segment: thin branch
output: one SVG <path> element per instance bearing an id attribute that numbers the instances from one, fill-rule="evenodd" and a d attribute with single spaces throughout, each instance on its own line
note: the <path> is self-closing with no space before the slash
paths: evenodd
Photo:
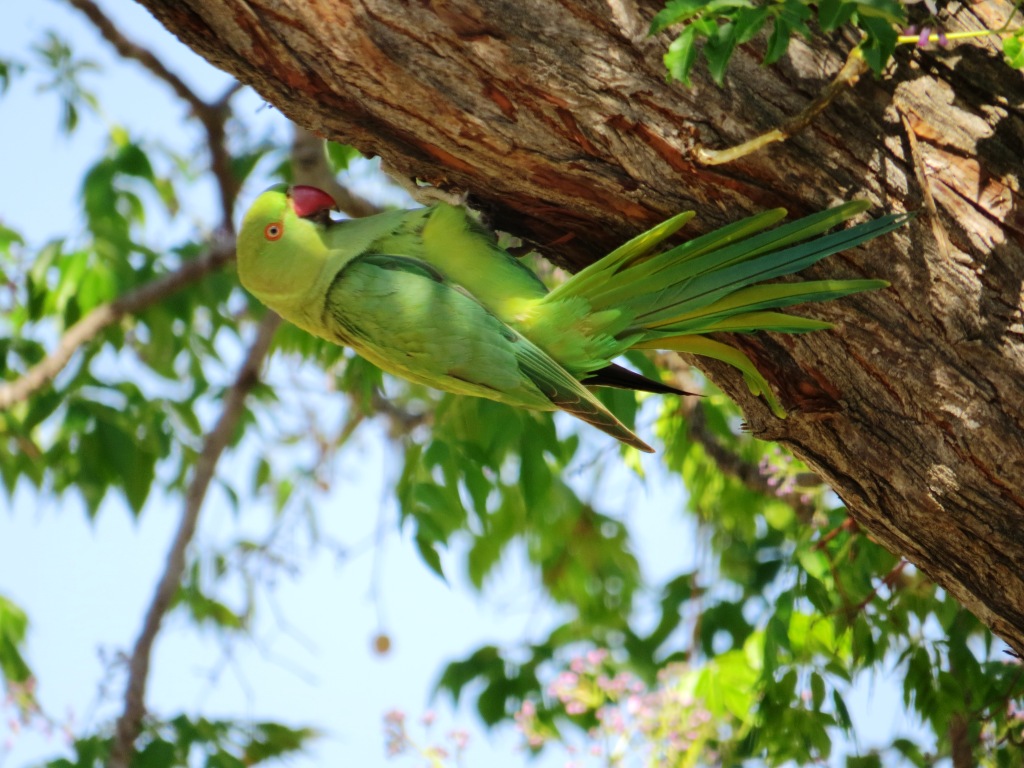
<path id="1" fill-rule="evenodd" d="M 101 34 L 117 51 L 124 58 L 137 61 L 158 78 L 168 84 L 180 98 L 190 104 L 193 109 L 198 112 L 207 106 L 184 81 L 165 66 L 150 50 L 139 45 L 126 38 L 96 4 L 89 0 L 67 0 L 71 5 L 84 13 Z"/>
<path id="2" fill-rule="evenodd" d="M 188 104 L 193 114 L 202 124 L 207 135 L 207 143 L 210 154 L 210 168 L 218 182 L 222 221 L 220 226 L 227 232 L 233 231 L 232 215 L 235 201 L 240 186 L 231 170 L 231 157 L 226 146 L 225 124 L 229 115 L 228 102 L 241 86 L 233 84 L 219 100 L 209 104 L 201 98 L 177 75 L 168 68 L 149 50 L 126 37 L 92 0 L 67 0 L 71 5 L 81 11 L 123 58 L 136 61 L 158 78 L 170 86 L 177 96 Z"/>
<path id="3" fill-rule="evenodd" d="M 186 550 L 195 532 L 199 513 L 220 456 L 232 437 L 243 413 L 245 398 L 259 380 L 260 369 L 267 355 L 272 337 L 280 321 L 277 315 L 269 312 L 260 323 L 256 336 L 225 399 L 222 412 L 214 428 L 207 434 L 185 497 L 185 508 L 162 575 L 148 610 L 130 659 L 123 711 L 117 721 L 110 761 L 111 768 L 128 768 L 134 753 L 134 743 L 141 732 L 145 708 L 144 700 L 152 649 L 162 621 L 180 584 L 186 563 Z"/>
<path id="4" fill-rule="evenodd" d="M 866 609 L 868 605 L 877 598 L 883 586 L 884 588 L 891 589 L 902 572 L 911 563 L 907 560 L 901 559 L 871 591 L 868 595 L 855 605 L 845 607 L 844 610 L 850 620 L 858 614 Z"/>
<path id="5" fill-rule="evenodd" d="M 421 413 L 411 412 L 400 407 L 378 390 L 374 389 L 371 398 L 372 409 L 386 417 L 389 425 L 389 437 L 394 438 L 408 434 L 424 424 L 431 424 L 433 420 L 433 412 L 425 411 Z"/>
<path id="6" fill-rule="evenodd" d="M 0 386 L 0 411 L 7 410 L 49 384 L 67 365 L 79 347 L 93 339 L 102 331 L 126 315 L 137 313 L 228 263 L 234 256 L 235 244 L 233 240 L 224 240 L 213 245 L 207 253 L 186 263 L 175 271 L 131 291 L 108 303 L 96 307 L 66 331 L 53 351 L 18 379 Z"/>
<path id="7" fill-rule="evenodd" d="M 825 89 L 806 108 L 779 127 L 733 147 L 719 150 L 708 149 L 702 146 L 695 147 L 694 155 L 698 162 L 704 165 L 716 165 L 732 162 L 773 143 L 784 141 L 803 130 L 846 89 L 855 86 L 861 76 L 869 70 L 859 45 L 851 51 L 844 65 Z"/>
<path id="8" fill-rule="evenodd" d="M 811 519 L 815 511 L 814 505 L 803 500 L 800 493 L 794 491 L 780 494 L 769 482 L 769 478 L 764 475 L 756 465 L 746 461 L 723 445 L 709 428 L 701 408 L 695 407 L 689 410 L 687 422 L 688 435 L 695 442 L 701 445 L 709 457 L 724 474 L 735 478 L 750 490 L 763 495 L 777 498 L 789 505 L 801 520 L 807 521 Z"/>

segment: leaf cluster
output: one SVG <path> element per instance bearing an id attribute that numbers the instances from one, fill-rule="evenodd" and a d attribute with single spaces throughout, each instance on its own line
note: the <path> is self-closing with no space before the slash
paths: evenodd
<path id="1" fill-rule="evenodd" d="M 184 768 L 200 764 L 208 768 L 246 768 L 291 756 L 308 748 L 310 742 L 318 736 L 317 732 L 307 728 L 293 728 L 274 722 L 237 723 L 229 720 L 213 720 L 180 715 L 165 722 L 149 724 L 140 739 L 140 748 L 132 763 L 136 768 Z M 58 759 L 45 763 L 45 768 L 99 768 L 108 765 L 113 741 L 110 737 L 96 735 L 74 740 L 72 757 Z"/>
<path id="2" fill-rule="evenodd" d="M 891 59 L 897 43 L 898 29 L 906 23 L 906 6 L 897 0 L 823 0 L 816 2 L 801 0 L 671 0 L 652 20 L 650 34 L 658 34 L 672 28 L 680 28 L 663 59 L 670 78 L 691 86 L 690 74 L 701 52 L 713 79 L 719 86 L 723 83 L 726 69 L 736 47 L 752 41 L 763 31 L 770 29 L 763 56 L 763 64 L 774 64 L 787 52 L 790 41 L 796 34 L 810 41 L 846 26 L 855 27 L 863 36 L 860 46 L 861 53 L 874 72 L 880 73 Z"/>

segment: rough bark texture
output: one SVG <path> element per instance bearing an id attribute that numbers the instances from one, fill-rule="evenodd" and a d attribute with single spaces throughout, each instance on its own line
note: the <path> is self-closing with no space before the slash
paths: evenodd
<path id="1" fill-rule="evenodd" d="M 681 209 L 694 208 L 701 214 L 695 233 L 777 204 L 801 215 L 853 196 L 868 196 L 882 209 L 919 209 L 933 198 L 938 216 L 925 212 L 901 233 L 821 264 L 816 276 L 882 276 L 892 281 L 891 289 L 807 310 L 838 323 L 836 331 L 798 336 L 750 336 L 740 341 L 777 389 L 791 416 L 779 421 L 747 394 L 735 370 L 699 363 L 742 404 L 755 435 L 784 442 L 809 461 L 832 483 L 859 521 L 883 544 L 913 561 L 1019 650 L 1024 650 L 1024 354 L 1021 300 L 1024 281 L 1024 217 L 1019 186 L 1024 145 L 1024 80 L 1003 64 L 995 40 L 963 44 L 948 52 L 902 50 L 887 78 L 864 77 L 799 136 L 727 166 L 706 169 L 691 160 L 697 143 L 714 148 L 736 144 L 785 121 L 811 102 L 841 65 L 852 41 L 841 38 L 810 48 L 797 40 L 781 65 L 761 68 L 762 40 L 738 50 L 721 90 L 698 75 L 693 89 L 666 83 L 661 58 L 668 40 L 644 36 L 655 5 L 634 0 L 139 0 L 187 44 L 258 91 L 291 119 L 316 132 L 381 156 L 396 170 L 439 186 L 469 192 L 470 203 L 488 213 L 493 224 L 535 243 L 562 265 L 579 268 L 628 236 Z M 956 9 L 949 30 L 1000 26 L 1011 7 L 999 0 Z"/>

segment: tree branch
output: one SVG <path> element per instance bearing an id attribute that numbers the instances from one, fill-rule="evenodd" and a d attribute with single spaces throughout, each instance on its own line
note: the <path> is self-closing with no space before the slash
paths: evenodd
<path id="1" fill-rule="evenodd" d="M 186 564 L 185 557 L 187 548 L 195 532 L 199 513 L 220 456 L 233 435 L 243 411 L 245 398 L 258 381 L 260 369 L 267 354 L 273 334 L 280 322 L 277 315 L 268 312 L 261 322 L 254 340 L 224 401 L 224 408 L 216 424 L 206 437 L 185 497 L 185 508 L 162 574 L 131 656 L 123 711 L 117 721 L 110 761 L 111 768 L 129 768 L 134 752 L 134 743 L 141 731 L 145 708 L 144 700 L 152 649 L 162 621 L 179 586 Z"/>
<path id="2" fill-rule="evenodd" d="M 0 386 L 0 411 L 6 410 L 46 386 L 63 370 L 79 347 L 88 342 L 109 326 L 117 322 L 126 315 L 136 313 L 225 265 L 234 258 L 235 244 L 232 239 L 214 244 L 205 255 L 189 261 L 178 269 L 94 309 L 67 330 L 51 353 L 31 368 L 20 378 Z"/>
<path id="3" fill-rule="evenodd" d="M 100 33 L 117 51 L 124 58 L 137 61 L 158 78 L 168 84 L 179 98 L 185 101 L 197 112 L 208 105 L 178 76 L 167 68 L 150 50 L 139 45 L 126 38 L 96 4 L 89 0 L 67 0 L 71 5 L 79 10 L 90 20 Z"/>
<path id="4" fill-rule="evenodd" d="M 220 226 L 226 231 L 233 232 L 232 217 L 235 199 L 240 186 L 231 170 L 230 161 L 231 157 L 226 146 L 225 124 L 229 115 L 228 100 L 240 87 L 237 83 L 232 85 L 217 102 L 208 103 L 201 98 L 177 75 L 168 68 L 149 50 L 126 37 L 92 0 L 67 0 L 71 5 L 81 11 L 122 57 L 139 63 L 159 79 L 168 84 L 175 94 L 189 105 L 192 113 L 202 124 L 207 135 L 207 143 L 210 154 L 210 168 L 218 182 L 222 221 Z"/>

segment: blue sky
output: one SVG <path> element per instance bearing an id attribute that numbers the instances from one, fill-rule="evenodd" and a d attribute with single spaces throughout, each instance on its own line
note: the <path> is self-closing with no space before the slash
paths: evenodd
<path id="1" fill-rule="evenodd" d="M 471 711 L 445 715 L 445 702 L 429 703 L 428 695 L 444 662 L 464 655 L 482 644 L 539 639 L 556 618 L 514 558 L 506 562 L 485 601 L 466 590 L 452 556 L 453 587 L 446 585 L 425 570 L 409 541 L 393 535 L 343 562 L 296 542 L 293 554 L 304 565 L 298 577 L 281 579 L 263 600 L 252 638 L 224 647 L 212 633 L 197 632 L 172 615 L 157 645 L 148 703 L 155 712 L 269 719 L 316 726 L 325 731 L 311 758 L 297 765 L 368 766 L 385 763 L 380 718 L 395 706 L 415 718 L 433 705 L 441 709 L 437 731 L 466 726 L 474 732 L 465 765 L 518 766 L 528 762 L 511 727 L 493 735 L 482 734 Z M 0 591 L 27 609 L 32 623 L 27 652 L 41 682 L 40 698 L 47 710 L 80 733 L 117 713 L 123 680 L 117 673 L 105 679 L 114 658 L 134 641 L 182 507 L 179 499 L 152 499 L 138 521 L 114 498 L 91 523 L 75 496 L 41 497 L 22 489 L 12 500 L 0 499 Z M 202 139 L 195 127 L 184 123 L 184 108 L 166 88 L 133 64 L 118 61 L 79 14 L 51 0 L 7 4 L 0 56 L 29 60 L 28 46 L 52 28 L 71 42 L 77 54 L 100 62 L 103 72 L 90 80 L 104 109 L 103 117 L 87 116 L 71 139 L 58 132 L 58 99 L 37 93 L 29 80 L 17 81 L 0 101 L 0 163 L 7 191 L 0 196 L 0 220 L 24 233 L 33 246 L 73 230 L 80 216 L 76 193 L 86 166 L 104 148 L 111 125 L 126 124 L 134 134 L 191 153 Z M 351 545 L 373 539 L 380 520 L 392 530 L 396 511 L 386 491 L 398 467 L 377 427 L 370 426 L 337 464 L 335 492 L 318 500 L 325 533 Z M 653 581 L 675 573 L 693 559 L 694 526 L 679 514 L 685 498 L 679 485 L 655 477 L 645 488 L 625 471 L 605 483 L 602 510 L 629 515 L 640 557 Z M 146 44 L 206 98 L 220 94 L 230 81 L 175 41 L 130 0 L 105 0 L 101 5 L 129 36 Z M 230 540 L 241 529 L 263 530 L 269 521 L 269 505 L 257 499 L 238 516 L 215 486 L 204 509 L 199 539 L 204 545 Z M 29 732 L 15 736 L 0 716 L 0 767 L 25 765 L 63 752 L 62 737 Z M 878 724 L 879 738 L 903 724 L 890 694 L 869 698 L 866 685 L 853 702 L 855 719 Z M 235 102 L 243 116 L 269 135 L 288 139 L 285 119 L 248 92 Z M 250 444 L 221 464 L 226 477 L 240 470 L 262 445 Z M 186 203 L 196 221 L 213 206 L 213 190 L 205 187 Z M 371 642 L 382 623 L 395 645 L 384 658 L 371 652 Z M 227 381 L 242 350 L 226 349 L 221 381 Z M 277 359 L 268 374 L 273 381 L 288 381 L 287 365 Z M 318 401 L 328 418 L 341 412 L 326 391 Z M 265 185 L 259 179 L 242 196 L 250 198 Z M 537 765 L 562 765 L 563 757 L 551 757 Z M 372 184 L 363 193 L 381 194 Z"/>

